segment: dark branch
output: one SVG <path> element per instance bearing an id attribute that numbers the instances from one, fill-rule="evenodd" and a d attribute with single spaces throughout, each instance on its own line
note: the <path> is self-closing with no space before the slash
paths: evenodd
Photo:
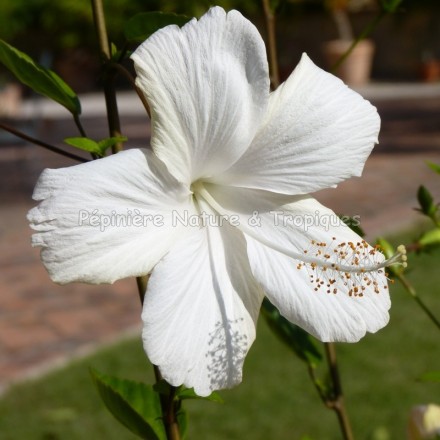
<path id="1" fill-rule="evenodd" d="M 89 160 L 80 156 L 74 154 L 66 151 L 60 148 L 56 147 L 38 139 L 32 137 L 15 129 L 4 124 L 0 123 L 0 128 L 22 139 L 51 151 L 77 161 L 82 162 L 88 162 Z"/>

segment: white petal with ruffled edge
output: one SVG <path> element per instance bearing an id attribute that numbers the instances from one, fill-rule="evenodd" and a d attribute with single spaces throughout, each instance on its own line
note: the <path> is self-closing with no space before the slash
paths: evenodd
<path id="1" fill-rule="evenodd" d="M 264 44 L 256 28 L 237 11 L 226 13 L 223 9 L 216 7 L 211 9 L 199 21 L 193 20 L 180 29 L 176 26 L 169 26 L 155 33 L 132 54 L 137 74 L 137 83 L 146 96 L 151 107 L 152 121 L 152 148 L 177 179 L 188 184 L 200 178 L 218 174 L 233 164 L 245 151 L 260 125 L 266 111 L 269 95 L 269 81 L 266 54 Z"/>
<path id="2" fill-rule="evenodd" d="M 43 172 L 36 186 L 33 197 L 41 203 L 27 214 L 32 228 L 38 232 L 33 235 L 33 245 L 42 247 L 41 258 L 53 281 L 62 284 L 77 281 L 92 283 L 110 283 L 122 278 L 147 274 L 158 261 L 185 232 L 183 227 L 173 227 L 173 211 L 193 210 L 189 191 L 169 174 L 165 166 L 150 151 L 137 149 L 125 151 L 109 157 L 84 164 L 57 170 L 48 169 Z M 163 222 L 163 226 L 155 226 L 151 223 L 155 219 Z"/>
<path id="3" fill-rule="evenodd" d="M 324 255 L 329 254 L 331 258 L 323 260 L 329 268 L 333 260 L 339 265 L 351 265 L 352 261 L 342 261 L 333 251 L 340 251 L 338 244 L 352 242 L 356 245 L 363 240 L 339 220 L 333 212 L 308 196 L 289 197 L 263 191 L 207 185 L 210 194 L 214 199 L 213 205 L 218 203 L 218 210 L 226 215 L 236 214 L 240 216 L 240 229 L 244 232 L 248 245 L 248 255 L 254 276 L 262 285 L 267 296 L 286 318 L 302 327 L 322 341 L 357 341 L 367 332 L 375 332 L 386 325 L 389 319 L 390 298 L 388 292 L 387 281 L 383 272 L 366 274 L 352 275 L 351 281 L 347 281 L 344 271 L 313 269 L 308 265 L 297 266 L 306 256 L 324 259 Z M 374 249 L 369 246 L 365 248 L 366 257 L 359 256 L 361 265 L 380 263 L 384 260 L 383 255 L 377 252 L 373 256 L 368 253 Z M 366 289 L 358 288 L 363 297 L 354 296 L 350 291 L 356 283 L 362 286 Z M 256 213 L 261 221 L 260 225 L 250 226 L 249 220 Z M 323 282 L 315 292 L 317 277 Z M 326 243 L 322 248 L 312 243 Z M 367 276 L 370 284 L 361 280 Z M 374 292 L 376 287 L 380 293 Z"/>
<path id="4" fill-rule="evenodd" d="M 375 108 L 358 94 L 347 87 L 341 80 L 319 68 L 304 54 L 300 62 L 287 81 L 271 94 L 267 117 L 251 146 L 239 160 L 226 172 L 220 176 L 215 176 L 210 180 L 232 185 L 259 189 L 288 194 L 304 194 L 333 186 L 350 177 L 361 175 L 366 160 L 378 138 L 380 119 Z"/>
<path id="5" fill-rule="evenodd" d="M 222 227 L 206 227 L 194 230 L 192 234 L 177 244 L 154 269 L 150 278 L 142 315 L 144 323 L 143 337 L 145 350 L 151 362 L 159 367 L 164 378 L 174 386 L 184 385 L 193 388 L 198 395 L 207 396 L 214 390 L 232 387 L 241 381 L 244 359 L 255 337 L 255 327 L 263 295 L 261 288 L 252 276 L 246 253 L 246 242 L 240 231 L 226 224 Z"/>

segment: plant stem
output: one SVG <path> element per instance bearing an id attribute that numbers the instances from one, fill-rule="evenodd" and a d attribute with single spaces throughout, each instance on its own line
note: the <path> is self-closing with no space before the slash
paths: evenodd
<path id="1" fill-rule="evenodd" d="M 426 305 L 418 295 L 415 289 L 407 279 L 402 273 L 396 273 L 396 277 L 407 291 L 417 303 L 426 314 L 436 327 L 440 330 L 440 322 L 437 318 L 429 309 Z"/>
<path id="2" fill-rule="evenodd" d="M 78 114 L 75 114 L 74 117 L 74 121 L 82 137 L 87 137 L 86 133 L 82 125 Z"/>
<path id="3" fill-rule="evenodd" d="M 116 96 L 114 86 L 114 78 L 112 74 L 108 73 L 108 75 L 104 80 L 104 91 L 106 104 L 108 109 L 112 109 L 114 110 L 107 113 L 108 122 L 110 129 L 110 137 L 121 137 L 122 135 L 120 125 L 119 115 L 118 113 Z M 116 142 L 112 147 L 112 153 L 114 154 L 123 150 L 123 144 L 120 142 Z"/>
<path id="4" fill-rule="evenodd" d="M 327 399 L 326 404 L 328 407 L 336 412 L 341 430 L 344 440 L 352 440 L 354 439 L 347 410 L 345 406 L 344 399 L 337 361 L 335 345 L 334 343 L 324 343 L 326 357 L 330 376 L 332 381 L 333 395 L 331 399 Z"/>
<path id="5" fill-rule="evenodd" d="M 160 399 L 164 423 L 165 425 L 168 440 L 180 440 L 180 431 L 176 416 L 177 407 L 178 401 L 176 401 L 176 388 L 170 385 L 170 394 L 167 396 L 160 394 Z M 149 276 L 136 278 L 137 285 L 141 302 L 143 304 L 147 287 Z M 156 383 L 164 379 L 157 365 L 153 365 L 154 372 Z"/>
<path id="6" fill-rule="evenodd" d="M 308 363 L 308 372 L 311 379 L 323 403 L 327 405 L 327 397 L 325 393 L 325 391 L 316 374 L 316 367 L 310 363 Z"/>
<path id="7" fill-rule="evenodd" d="M 121 129 L 114 84 L 115 70 L 108 68 L 111 58 L 111 52 L 106 27 L 102 0 L 92 0 L 92 4 L 95 27 L 97 31 L 100 50 L 103 61 L 104 72 L 103 76 L 104 88 L 104 92 L 107 111 L 107 116 L 110 135 L 112 137 L 118 137 L 122 136 Z M 112 152 L 116 153 L 122 150 L 123 146 L 121 142 L 117 142 L 112 148 Z"/>
<path id="8" fill-rule="evenodd" d="M 116 63 L 111 63 L 111 67 L 115 69 L 125 77 L 129 82 L 133 88 L 136 92 L 142 103 L 149 117 L 151 118 L 151 114 L 149 106 L 147 101 L 143 93 L 140 88 L 136 85 L 135 80 L 131 74 L 125 67 L 120 64 Z"/>
<path id="9" fill-rule="evenodd" d="M 278 62 L 277 54 L 277 50 L 276 46 L 275 15 L 270 5 L 270 0 L 262 0 L 263 8 L 266 24 L 267 35 L 268 41 L 268 49 L 270 72 L 271 84 L 273 89 L 275 89 L 279 86 L 280 82 Z"/>
<path id="10" fill-rule="evenodd" d="M 167 435 L 169 440 L 180 440 L 180 432 L 178 423 L 176 417 L 176 403 L 177 403 L 175 399 L 176 395 L 176 387 L 170 387 L 170 393 L 168 398 L 167 407 L 167 411 L 165 415 L 165 424 Z"/>
<path id="11" fill-rule="evenodd" d="M 334 343 L 324 343 L 325 354 L 327 363 L 329 376 L 331 381 L 331 387 L 325 385 L 323 381 L 320 380 L 316 373 L 316 368 L 313 364 L 309 363 L 308 368 L 309 375 L 322 401 L 326 407 L 336 412 L 343 439 L 346 440 L 352 440 L 354 439 L 348 413 L 346 409 L 339 372 L 337 361 L 335 345 Z"/>
<path id="12" fill-rule="evenodd" d="M 136 280 L 139 296 L 142 307 L 143 306 L 145 295 L 147 288 L 149 277 L 150 276 L 145 276 L 141 277 L 137 277 Z M 158 382 L 163 379 L 163 378 L 159 369 L 156 365 L 153 365 L 154 373 L 156 382 Z M 161 394 L 161 399 L 162 409 L 164 410 L 166 407 L 166 403 L 167 402 L 163 401 L 163 397 Z"/>
<path id="13" fill-rule="evenodd" d="M 145 277 L 137 277 L 136 280 L 139 294 L 141 303 L 142 305 L 144 301 L 144 298 L 147 287 L 149 277 L 147 276 L 143 276 Z"/>
<path id="14" fill-rule="evenodd" d="M 109 130 L 112 137 L 121 136 L 120 121 L 114 84 L 115 75 L 117 71 L 121 71 L 121 69 L 115 67 L 111 60 L 110 46 L 108 40 L 104 14 L 102 0 L 92 0 L 93 13 L 95 25 L 98 35 L 99 44 L 103 61 L 103 66 L 104 72 L 103 76 L 105 97 Z M 179 428 L 176 417 L 176 404 L 175 395 L 176 389 L 170 386 L 170 393 L 168 397 L 160 395 L 161 403 L 168 440 L 180 440 Z M 136 279 L 141 303 L 143 304 L 148 281 L 148 277 L 137 277 Z M 153 365 L 155 377 L 157 382 L 163 379 L 158 367 Z M 122 150 L 122 144 L 118 143 L 111 149 L 114 154 Z"/>
<path id="15" fill-rule="evenodd" d="M 34 144 L 42 147 L 48 150 L 61 155 L 80 162 L 88 162 L 89 160 L 80 156 L 68 152 L 35 138 L 31 137 L 26 134 L 4 124 L 0 122 L 0 128 L 22 139 Z"/>

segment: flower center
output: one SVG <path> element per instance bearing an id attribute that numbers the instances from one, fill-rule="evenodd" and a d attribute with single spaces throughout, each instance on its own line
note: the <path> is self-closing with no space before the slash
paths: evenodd
<path id="1" fill-rule="evenodd" d="M 262 244 L 295 260 L 298 270 L 306 270 L 315 291 L 323 291 L 336 294 L 341 283 L 344 287 L 344 291 L 348 289 L 348 295 L 362 297 L 365 290 L 371 285 L 375 293 L 380 293 L 381 288 L 387 289 L 387 274 L 384 269 L 392 265 L 400 265 L 405 268 L 407 264 L 406 248 L 402 245 L 399 246 L 395 255 L 385 261 L 379 245 L 372 248 L 364 239 L 358 242 L 338 242 L 335 236 L 329 243 L 311 240 L 308 248 L 303 250 L 302 252 L 285 245 L 280 241 L 268 239 L 256 229 L 247 226 L 247 222 L 241 221 L 241 228 L 244 232 Z M 220 215 L 226 212 L 206 189 L 201 181 L 196 181 L 191 185 L 191 189 L 196 197 L 201 197 Z"/>
<path id="2" fill-rule="evenodd" d="M 203 185 L 203 181 L 201 180 L 197 180 L 192 183 L 191 182 L 190 189 L 191 193 L 195 196 L 199 195 L 200 193 L 204 191 Z"/>

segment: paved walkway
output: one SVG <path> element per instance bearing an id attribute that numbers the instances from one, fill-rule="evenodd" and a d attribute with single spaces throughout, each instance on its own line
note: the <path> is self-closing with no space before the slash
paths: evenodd
<path id="1" fill-rule="evenodd" d="M 44 168 L 72 165 L 72 161 L 30 145 L 5 143 L 3 134 L 3 142 L 0 146 L 0 392 L 15 381 L 39 374 L 76 356 L 89 352 L 101 344 L 113 341 L 128 332 L 140 335 L 140 306 L 134 280 L 125 280 L 110 286 L 91 286 L 76 284 L 57 286 L 51 282 L 39 260 L 39 251 L 30 247 L 30 232 L 25 219 L 26 212 L 33 204 L 30 196 L 37 177 Z M 362 91 L 377 105 L 383 121 L 380 143 L 367 163 L 363 177 L 343 183 L 337 189 L 322 191 L 317 195 L 318 199 L 339 213 L 361 216 L 362 224 L 370 237 L 407 227 L 420 217 L 412 208 L 417 206 L 415 194 L 419 185 L 424 183 L 440 201 L 440 178 L 427 168 L 424 161 L 429 160 L 440 163 L 440 86 L 404 88 L 394 85 L 391 89 L 380 85 Z M 59 143 L 64 137 L 77 135 L 74 126 L 50 105 L 40 102 L 38 115 L 45 115 L 45 120 L 23 127 L 31 133 L 37 133 L 48 142 Z M 123 125 L 133 147 L 148 145 L 149 128 L 141 110 L 130 95 L 123 95 L 121 106 L 124 113 Z M 85 107 L 85 127 L 91 137 L 105 137 L 105 119 L 102 114 L 102 105 L 93 97 L 88 97 Z M 31 112 L 36 103 L 27 105 L 25 112 Z"/>

